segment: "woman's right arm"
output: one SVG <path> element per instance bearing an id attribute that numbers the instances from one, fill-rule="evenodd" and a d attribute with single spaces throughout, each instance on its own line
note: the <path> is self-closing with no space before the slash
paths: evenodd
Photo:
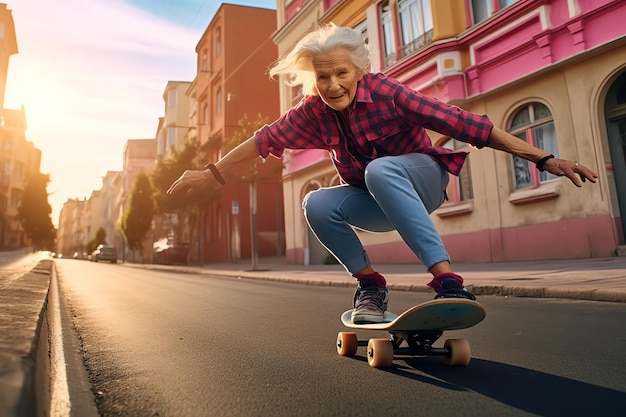
<path id="1" fill-rule="evenodd" d="M 255 141 L 255 137 L 254 135 L 233 149 L 225 155 L 213 165 L 220 175 L 232 172 L 241 165 L 251 163 L 254 159 L 259 157 L 258 149 Z M 217 187 L 221 184 L 217 177 L 209 168 L 202 170 L 187 170 L 175 181 L 171 185 L 167 191 L 167 194 L 173 194 L 183 190 L 189 193 L 194 193 L 205 187 Z"/>

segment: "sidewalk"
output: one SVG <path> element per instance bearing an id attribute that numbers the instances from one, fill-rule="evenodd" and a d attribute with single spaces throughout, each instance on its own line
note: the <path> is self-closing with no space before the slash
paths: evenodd
<path id="1" fill-rule="evenodd" d="M 468 289 L 476 295 L 489 295 L 546 298 L 558 298 L 615 302 L 626 302 L 626 256 L 605 258 L 527 261 L 499 263 L 471 263 L 453 264 L 456 273 L 464 277 Z M 144 264 L 124 264 L 127 266 L 154 269 L 170 269 L 184 272 L 268 280 L 313 285 L 344 286 L 355 286 L 354 282 L 341 265 L 295 265 L 285 263 L 284 258 L 260 258 L 254 269 L 250 260 L 243 260 L 236 263 L 226 263 L 206 265 L 202 267 L 186 266 L 171 266 Z M 431 277 L 420 264 L 377 264 L 377 269 L 386 277 L 390 290 L 433 292 L 425 284 L 430 281 Z"/>
<path id="2" fill-rule="evenodd" d="M 53 263 L 47 254 L 33 253 L 27 250 L 10 252 L 0 252 L 0 417 L 36 415 L 36 410 L 45 410 L 49 389 L 48 334 L 46 315 L 47 296 L 50 285 Z"/>

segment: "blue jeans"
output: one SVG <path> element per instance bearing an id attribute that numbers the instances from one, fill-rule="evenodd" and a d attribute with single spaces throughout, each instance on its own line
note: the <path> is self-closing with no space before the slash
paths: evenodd
<path id="1" fill-rule="evenodd" d="M 319 189 L 311 192 L 304 198 L 303 205 L 306 219 L 311 229 L 323 245 L 341 262 L 348 272 L 353 275 L 371 264 L 367 254 L 352 227 L 373 232 L 387 232 L 395 229 L 428 270 L 435 263 L 451 260 L 429 215 L 443 203 L 449 179 L 448 172 L 428 155 L 415 153 L 397 156 L 379 157 L 368 164 L 365 173 L 366 190 L 355 186 L 345 185 Z"/>

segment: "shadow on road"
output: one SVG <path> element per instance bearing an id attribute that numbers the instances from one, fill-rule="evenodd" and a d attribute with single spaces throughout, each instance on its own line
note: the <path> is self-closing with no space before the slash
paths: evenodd
<path id="1" fill-rule="evenodd" d="M 390 372 L 419 381 L 454 390 L 471 390 L 510 406 L 534 414 L 544 416 L 609 415 L 615 415 L 626 403 L 626 393 L 620 391 L 512 365 L 473 358 L 468 368 L 447 367 L 439 361 L 423 358 L 413 358 L 402 361 L 396 359 L 395 366 Z"/>

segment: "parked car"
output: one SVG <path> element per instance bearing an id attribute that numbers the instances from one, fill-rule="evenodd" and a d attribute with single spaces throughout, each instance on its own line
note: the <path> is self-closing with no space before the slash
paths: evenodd
<path id="1" fill-rule="evenodd" d="M 187 259 L 190 245 L 179 241 L 172 237 L 163 238 L 153 243 L 153 263 L 158 264 L 163 264 L 167 265 L 174 264 L 187 264 Z"/>
<path id="2" fill-rule="evenodd" d="M 113 263 L 117 263 L 117 251 L 115 247 L 109 246 L 105 246 L 101 244 L 97 248 L 97 249 L 92 252 L 91 257 L 91 261 L 95 262 L 102 261 L 107 261 Z"/>

